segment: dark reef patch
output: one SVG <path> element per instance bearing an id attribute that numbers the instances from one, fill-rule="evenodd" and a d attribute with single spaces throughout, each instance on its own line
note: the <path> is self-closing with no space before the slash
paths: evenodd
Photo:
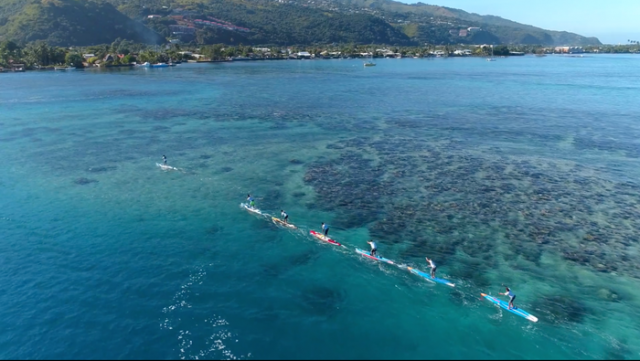
<path id="1" fill-rule="evenodd" d="M 323 286 L 312 286 L 305 289 L 301 294 L 301 299 L 304 305 L 315 314 L 328 317 L 336 313 L 341 305 L 345 302 L 345 294 L 340 290 Z"/>
<path id="2" fill-rule="evenodd" d="M 304 192 L 296 192 L 292 193 L 292 195 L 294 198 L 301 198 L 305 196 L 307 194 Z"/>
<path id="3" fill-rule="evenodd" d="M 74 183 L 78 185 L 87 185 L 92 183 L 96 183 L 99 181 L 95 180 L 86 178 L 82 177 L 83 178 L 78 178 L 74 180 Z"/>
<path id="4" fill-rule="evenodd" d="M 314 189 L 317 196 L 313 207 L 337 213 L 332 223 L 341 228 L 368 227 L 372 237 L 391 244 L 405 242 L 412 243 L 404 253 L 405 257 L 416 258 L 429 254 L 447 259 L 461 252 L 488 265 L 496 265 L 496 245 L 506 245 L 510 253 L 537 266 L 543 253 L 559 254 L 566 260 L 596 271 L 640 277 L 640 270 L 629 256 L 639 242 L 636 236 L 640 231 L 640 185 L 630 181 L 614 182 L 600 175 L 599 171 L 582 165 L 538 159 L 521 159 L 492 151 L 469 150 L 457 141 L 440 139 L 435 143 L 413 136 L 408 137 L 385 134 L 382 138 L 358 137 L 337 141 L 326 146 L 339 154 L 335 158 L 307 164 L 304 181 Z M 611 144 L 603 141 L 599 148 L 631 150 L 636 146 Z M 391 123 L 413 122 L 412 119 L 390 119 Z M 540 135 L 540 140 L 555 141 L 557 137 Z M 581 244 L 570 243 L 567 239 L 581 239 Z"/>
<path id="5" fill-rule="evenodd" d="M 210 235 L 214 235 L 218 234 L 224 230 L 224 227 L 223 227 L 216 225 L 212 225 L 206 229 L 206 233 Z"/>
<path id="6" fill-rule="evenodd" d="M 94 173 L 99 173 L 111 171 L 115 170 L 118 168 L 115 166 L 100 166 L 98 167 L 90 167 L 88 170 L 87 168 L 87 172 Z"/>
<path id="7" fill-rule="evenodd" d="M 533 302 L 533 309 L 547 313 L 547 317 L 541 318 L 546 322 L 557 324 L 564 323 L 581 323 L 590 311 L 582 302 L 567 295 L 553 295 L 549 296 L 538 296 Z"/>

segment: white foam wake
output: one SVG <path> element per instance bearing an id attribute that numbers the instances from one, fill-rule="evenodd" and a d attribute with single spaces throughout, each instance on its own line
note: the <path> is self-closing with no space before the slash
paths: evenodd
<path id="1" fill-rule="evenodd" d="M 160 326 L 163 329 L 177 332 L 179 358 L 183 360 L 215 359 L 238 360 L 249 358 L 251 354 L 236 356 L 231 349 L 230 345 L 239 341 L 236 334 L 229 330 L 229 322 L 222 317 L 215 314 L 201 321 L 188 317 L 184 313 L 193 306 L 189 303 L 193 287 L 203 284 L 206 273 L 205 267 L 214 266 L 210 264 L 200 268 L 190 276 L 188 280 L 174 296 L 172 305 L 163 308 L 162 312 L 166 315 Z M 182 319 L 189 319 L 189 329 L 177 329 L 182 323 Z"/>

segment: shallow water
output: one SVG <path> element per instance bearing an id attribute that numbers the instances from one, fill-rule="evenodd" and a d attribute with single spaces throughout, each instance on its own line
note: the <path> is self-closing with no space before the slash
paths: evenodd
<path id="1" fill-rule="evenodd" d="M 0 152 L 5 171 L 0 174 L 0 250 L 2 269 L 0 358 L 133 358 L 188 359 L 402 358 L 563 359 L 640 358 L 640 301 L 638 264 L 640 124 L 638 107 L 640 57 L 634 56 L 503 58 L 493 63 L 477 59 L 393 59 L 365 69 L 359 61 L 292 61 L 197 65 L 187 64 L 174 68 L 10 74 L 0 75 Z M 426 271 L 425 255 L 436 260 L 439 276 L 456 282 L 456 289 L 430 283 L 402 269 L 365 259 L 354 252 L 372 238 L 378 241 L 379 255 Z M 479 299 L 481 292 L 497 294 L 506 283 L 518 294 L 516 304 L 541 319 L 536 325 Z M 276 216 L 283 207 L 300 231 L 285 230 L 238 207 L 251 191 L 260 209 Z M 331 224 L 330 235 L 347 247 L 335 247 L 307 236 L 323 222 Z M 156 166 L 164 153 L 179 171 L 166 172 Z"/>

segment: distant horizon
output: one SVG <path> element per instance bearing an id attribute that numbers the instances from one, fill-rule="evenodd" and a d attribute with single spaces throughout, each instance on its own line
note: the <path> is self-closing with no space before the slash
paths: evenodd
<path id="1" fill-rule="evenodd" d="M 606 8 L 599 0 L 583 0 L 576 6 L 566 2 L 550 0 L 540 0 L 533 3 L 522 3 L 509 0 L 484 0 L 480 3 L 476 0 L 394 0 L 405 3 L 414 4 L 420 2 L 432 5 L 444 6 L 482 15 L 493 15 L 524 24 L 550 30 L 571 32 L 588 37 L 596 37 L 604 44 L 628 44 L 628 40 L 640 41 L 640 29 L 636 26 L 637 20 L 636 14 L 640 14 L 640 1 L 622 0 L 607 3 Z"/>

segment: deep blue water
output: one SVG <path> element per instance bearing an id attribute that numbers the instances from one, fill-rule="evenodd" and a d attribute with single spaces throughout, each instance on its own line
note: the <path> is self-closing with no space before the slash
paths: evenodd
<path id="1" fill-rule="evenodd" d="M 354 60 L 253 62 L 222 64 L 184 64 L 176 68 L 0 74 L 0 154 L 4 171 L 0 173 L 0 323 L 0 358 L 235 359 L 401 358 L 563 359 L 640 358 L 640 281 L 638 232 L 640 228 L 640 108 L 640 56 L 598 56 L 581 58 L 523 57 L 487 62 L 480 59 L 382 59 L 374 69 Z M 373 237 L 382 256 L 426 271 L 425 255 L 436 260 L 439 276 L 457 283 L 455 288 L 432 284 L 390 264 L 377 264 L 354 253 Z M 480 297 L 480 293 L 502 293 L 506 283 L 517 293 L 516 304 L 541 319 L 536 324 L 502 311 Z M 284 207 L 300 231 L 285 230 L 238 207 L 251 191 L 261 210 L 277 216 Z M 341 249 L 308 237 L 323 221 L 331 225 L 330 235 L 347 247 Z M 179 171 L 163 171 L 156 166 L 164 153 Z"/>

